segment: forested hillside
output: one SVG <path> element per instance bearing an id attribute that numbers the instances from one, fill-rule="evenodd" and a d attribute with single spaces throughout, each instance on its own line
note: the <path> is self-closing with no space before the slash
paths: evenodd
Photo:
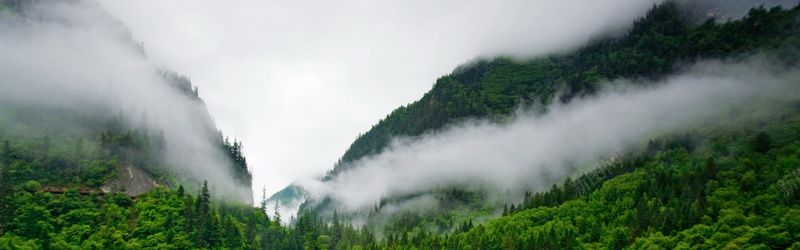
<path id="1" fill-rule="evenodd" d="M 792 31 L 793 20 L 786 18 L 778 20 L 768 14 L 769 9 L 760 9 L 748 15 L 746 20 L 727 21 L 730 16 L 720 22 L 713 16 L 709 17 L 698 13 L 711 10 L 738 13 L 757 3 L 750 1 L 672 1 L 665 7 L 652 9 L 644 19 L 636 20 L 626 36 L 599 40 L 572 53 L 542 57 L 531 60 L 521 60 L 504 57 L 478 60 L 458 67 L 450 74 L 437 79 L 432 89 L 419 100 L 396 109 L 355 140 L 324 179 L 328 180 L 350 167 L 353 162 L 367 156 L 380 153 L 393 138 L 400 136 L 417 136 L 436 131 L 448 125 L 475 118 L 489 118 L 501 122 L 517 107 L 534 103 L 568 102 L 571 98 L 589 95 L 596 91 L 598 82 L 622 78 L 633 78 L 658 79 L 700 59 L 739 57 L 769 48 L 774 59 L 780 60 L 787 65 L 792 65 L 798 61 L 793 55 L 797 54 L 796 31 Z M 297 199 L 303 196 L 279 195 Z M 553 100 L 555 94 L 559 94 L 561 100 Z"/>
<path id="2" fill-rule="evenodd" d="M 230 141 L 217 129 L 202 99 L 188 77 L 149 64 L 141 44 L 134 41 L 128 29 L 91 1 L 1 1 L 0 6 L 0 22 L 3 63 L 0 99 L 0 163 L 8 174 L 6 185 L 18 186 L 27 185 L 60 192 L 75 187 L 84 192 L 108 192 L 120 190 L 133 195 L 164 185 L 175 188 L 183 184 L 196 190 L 206 178 L 231 198 L 252 204 L 251 175 L 239 141 Z"/>
<path id="3" fill-rule="evenodd" d="M 351 162 L 364 156 L 378 153 L 396 136 L 416 136 L 466 119 L 490 117 L 497 123 L 504 123 L 507 116 L 522 104 L 565 102 L 594 95 L 604 80 L 633 79 L 633 84 L 649 83 L 663 79 L 698 62 L 714 59 L 736 62 L 758 57 L 779 70 L 794 70 L 798 60 L 798 30 L 797 8 L 754 8 L 743 19 L 718 21 L 713 18 L 706 20 L 688 19 L 692 12 L 674 1 L 652 8 L 643 19 L 636 20 L 626 36 L 617 38 L 602 39 L 572 53 L 522 61 L 511 58 L 498 58 L 478 61 L 459 67 L 451 74 L 438 79 L 432 90 L 424 95 L 420 100 L 395 110 L 366 133 L 357 139 L 326 179 L 331 181 L 339 173 L 348 169 Z M 434 213 L 413 211 L 395 214 L 387 222 L 385 217 L 378 219 L 376 233 L 397 240 L 404 238 L 401 245 L 423 247 L 428 246 L 420 238 L 432 240 L 431 235 L 463 231 L 467 224 L 478 224 L 469 220 L 492 215 L 495 204 L 487 204 L 486 194 L 479 191 L 445 188 L 430 191 L 438 199 L 440 207 L 453 209 Z M 633 152 L 625 156 L 624 170 L 618 169 L 617 175 L 632 171 L 657 162 L 656 152 L 683 152 L 687 158 L 694 157 L 703 163 L 710 157 L 718 161 L 721 156 L 695 150 L 712 148 L 754 148 L 746 145 L 757 137 L 761 140 L 774 134 L 765 132 L 761 128 L 766 125 L 796 129 L 788 119 L 771 117 L 762 118 L 746 130 L 731 130 L 720 125 L 703 128 L 714 133 L 699 133 L 695 130 L 679 135 L 654 140 L 646 152 Z M 636 229 L 645 232 L 651 226 L 667 237 L 697 224 L 694 220 L 679 228 L 664 228 L 659 224 L 624 229 L 630 244 L 645 234 L 631 232 Z M 546 204 L 551 207 L 576 198 L 569 195 L 544 198 L 546 193 L 531 196 L 535 203 L 516 204 L 509 209 L 518 212 L 520 207 L 531 208 Z M 321 201 L 313 201 L 304 206 L 329 218 L 333 201 L 326 199 Z M 419 193 L 406 196 L 386 197 L 373 210 L 377 215 L 385 204 L 417 197 Z M 664 193 L 649 192 L 650 197 L 661 194 L 662 203 L 667 204 L 671 196 L 682 192 L 670 191 Z M 663 178 L 686 179 L 693 174 L 688 173 L 667 173 Z M 594 242 L 596 247 L 608 244 L 608 238 L 596 237 L 581 243 Z M 534 245 L 534 241 L 527 242 L 511 238 L 518 248 L 524 244 Z M 782 147 L 792 144 L 796 137 L 780 137 L 786 142 Z M 759 183 L 766 187 L 777 185 L 774 177 L 769 181 Z M 561 194 L 570 186 L 562 183 L 555 191 Z M 499 229 L 499 235 L 515 235 L 519 233 Z M 705 199 L 710 193 L 694 194 L 694 199 Z M 680 211 L 687 212 L 691 203 L 681 204 Z M 791 171 L 788 166 L 776 175 L 783 176 Z M 486 235 L 494 240 L 502 239 L 495 233 Z M 674 240 L 666 248 L 674 247 L 680 241 Z M 789 109 L 786 114 L 791 117 L 796 110 Z M 738 153 L 732 156 L 734 161 L 741 160 Z M 475 235 L 467 235 L 468 239 L 480 239 Z M 446 239 L 442 238 L 435 244 L 444 244 Z M 703 186 L 706 182 L 696 182 L 695 186 Z M 613 223 L 605 220 L 605 227 Z M 787 132 L 783 136 L 797 133 Z M 522 228 L 529 230 L 526 223 Z"/>
<path id="4" fill-rule="evenodd" d="M 800 240 L 800 210 L 798 210 L 800 161 L 800 103 L 795 101 L 768 115 L 754 118 L 751 111 L 758 108 L 745 109 L 736 117 L 712 126 L 699 127 L 684 134 L 663 137 L 650 141 L 646 149 L 621 155 L 621 161 L 611 162 L 574 179 L 569 178 L 547 191 L 527 195 L 520 203 L 507 205 L 503 211 L 503 217 L 478 226 L 471 221 L 458 224 L 452 235 L 432 235 L 419 228 L 390 235 L 385 244 L 401 248 L 490 249 L 714 249 L 734 248 L 796 249 Z"/>
<path id="5" fill-rule="evenodd" d="M 379 152 L 396 136 L 416 136 L 464 119 L 492 116 L 498 119 L 511 113 L 518 105 L 528 103 L 551 103 L 555 92 L 561 91 L 561 101 L 566 102 L 575 97 L 591 95 L 601 81 L 622 78 L 637 78 L 658 79 L 673 72 L 683 64 L 687 64 L 703 59 L 739 57 L 768 48 L 774 48 L 770 52 L 787 65 L 795 65 L 797 59 L 792 57 L 797 48 L 795 24 L 791 13 L 784 13 L 777 10 L 757 9 L 749 14 L 744 20 L 719 24 L 713 17 L 704 22 L 682 18 L 682 11 L 691 11 L 674 2 L 651 9 L 641 20 L 636 20 L 626 36 L 600 40 L 567 55 L 556 55 L 523 61 L 503 57 L 490 60 L 480 60 L 458 67 L 450 74 L 437 79 L 432 89 L 419 100 L 395 110 L 354 141 L 331 172 L 331 177 L 348 168 L 348 163 L 365 156 Z"/>
<path id="6" fill-rule="evenodd" d="M 474 182 L 475 187 L 443 186 L 429 191 L 384 197 L 369 211 L 341 211 L 334 198 L 307 201 L 299 215 L 281 214 L 277 202 L 274 215 L 265 213 L 270 204 L 265 201 L 255 208 L 232 201 L 222 187 L 210 183 L 180 185 L 185 176 L 197 177 L 190 167 L 198 166 L 191 150 L 178 160 L 162 158 L 176 150 L 169 129 L 154 130 L 148 115 L 159 111 L 90 105 L 99 111 L 82 113 L 72 108 L 25 102 L 5 96 L 0 105 L 0 154 L 0 249 L 143 249 L 633 249 L 800 249 L 800 132 L 800 101 L 795 93 L 786 93 L 782 98 L 758 97 L 677 133 L 659 134 L 657 130 L 640 146 L 606 157 L 598 168 L 577 172 L 546 189 L 527 190 L 523 198 L 503 205 L 503 192 L 491 192 Z M 327 179 L 332 180 L 348 171 L 352 161 L 382 151 L 393 137 L 422 135 L 470 118 L 489 118 L 491 123 L 504 124 L 515 110 L 529 104 L 567 103 L 595 97 L 609 81 L 628 78 L 631 85 L 655 84 L 698 63 L 710 60 L 746 64 L 756 61 L 761 68 L 788 76 L 795 91 L 800 53 L 800 8 L 754 8 L 742 19 L 722 22 L 695 20 L 673 1 L 651 8 L 624 36 L 601 39 L 571 53 L 524 60 L 503 57 L 466 64 L 443 77 L 420 100 L 394 111 L 354 143 Z M 132 164 L 165 184 L 135 197 L 113 190 L 100 194 L 99 188 Z M 239 174 L 236 180 L 250 184 L 240 142 L 224 140 L 215 128 L 208 136 Z M 201 101 L 187 78 L 160 72 L 155 75 L 179 86 L 179 94 L 193 103 Z M 427 194 L 434 199 L 436 211 L 401 210 L 393 204 Z M 62 194 L 47 193 L 43 186 L 70 187 Z M 290 217 L 291 225 L 281 224 L 282 218 Z M 761 82 L 766 90 L 771 84 L 766 78 Z"/>

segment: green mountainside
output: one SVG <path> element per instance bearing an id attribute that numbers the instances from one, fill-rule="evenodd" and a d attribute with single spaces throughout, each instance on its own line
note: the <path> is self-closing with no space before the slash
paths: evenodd
<path id="1" fill-rule="evenodd" d="M 503 58 L 476 61 L 459 67 L 449 75 L 439 78 L 431 91 L 420 100 L 395 110 L 366 133 L 357 139 L 325 179 L 330 180 L 352 167 L 351 163 L 365 156 L 377 154 L 396 136 L 418 136 L 467 119 L 488 117 L 500 124 L 519 106 L 528 103 L 569 102 L 574 99 L 594 95 L 603 81 L 623 78 L 634 79 L 634 83 L 657 81 L 699 61 L 714 59 L 738 61 L 757 55 L 784 69 L 795 69 L 798 61 L 798 24 L 797 9 L 767 8 L 754 8 L 743 19 L 718 22 L 713 18 L 706 21 L 689 18 L 695 10 L 675 2 L 668 2 L 650 10 L 645 17 L 636 21 L 625 37 L 599 40 L 575 52 L 526 60 Z M 529 217 L 516 217 L 522 223 L 516 232 L 507 230 L 507 220 L 495 223 L 491 221 L 480 229 L 493 231 L 466 232 L 482 214 L 495 208 L 481 191 L 444 188 L 430 191 L 447 211 L 426 212 L 414 211 L 396 214 L 389 218 L 375 218 L 371 226 L 377 234 L 385 236 L 387 246 L 427 248 L 436 245 L 448 248 L 476 248 L 480 249 L 541 247 L 545 249 L 555 249 L 566 238 L 573 238 L 572 246 L 597 247 L 607 246 L 615 228 L 613 221 L 602 221 L 597 231 L 574 231 L 564 237 L 562 229 L 547 223 L 550 219 L 540 220 L 542 224 L 528 224 Z M 671 197 L 680 197 L 687 178 L 698 175 L 693 168 L 702 168 L 706 160 L 723 158 L 737 162 L 744 159 L 740 155 L 769 150 L 753 146 L 754 140 L 781 137 L 782 144 L 769 144 L 777 148 L 787 147 L 788 153 L 779 157 L 797 157 L 791 146 L 798 139 L 795 125 L 797 110 L 795 105 L 788 105 L 781 118 L 773 117 L 752 120 L 737 118 L 740 124 L 709 126 L 652 141 L 645 152 L 630 152 L 614 175 L 646 181 L 644 175 L 626 176 L 635 171 L 657 174 L 647 166 L 669 162 L 676 152 L 683 152 L 679 157 L 694 159 L 684 172 L 659 173 L 662 177 L 685 181 L 676 183 L 664 182 L 664 190 L 648 192 L 650 199 L 658 194 L 662 204 L 668 204 Z M 645 234 L 650 226 L 670 240 L 661 245 L 666 248 L 678 247 L 685 239 L 674 236 L 697 224 L 704 215 L 717 219 L 719 209 L 699 216 L 679 226 L 663 228 L 663 221 L 629 227 L 636 221 L 617 225 L 627 238 L 623 246 L 651 236 Z M 550 191 L 531 195 L 529 200 L 510 208 L 515 217 L 517 210 L 534 211 L 541 206 L 556 208 L 564 202 L 579 199 L 565 191 L 571 185 L 563 183 Z M 653 206 L 674 213 L 655 216 L 684 216 L 695 200 L 709 199 L 713 192 L 705 189 L 705 193 L 685 194 L 689 203 L 678 200 L 673 205 Z M 320 201 L 307 201 L 300 209 L 310 211 L 303 216 L 319 216 L 330 219 L 330 200 L 324 199 Z M 786 166 L 771 177 L 762 179 L 757 185 L 774 191 L 780 186 L 776 181 L 792 171 L 792 166 Z M 379 214 L 384 205 L 417 197 L 411 193 L 407 196 L 384 198 L 368 216 Z M 739 242 L 751 235 L 741 232 L 708 246 L 722 247 L 733 241 Z M 723 184 L 722 176 L 713 176 L 691 184 L 699 191 L 710 179 Z M 544 243 L 527 236 L 519 239 L 515 236 L 538 234 L 552 242 Z M 586 204 L 596 207 L 595 215 L 612 206 L 601 207 L 587 199 Z M 709 152 L 725 147 L 740 150 L 735 153 Z M 340 217 L 359 217 L 360 212 L 354 215 L 339 210 Z M 747 174 L 749 169 L 731 169 L 729 173 Z M 292 196 L 280 192 L 274 196 L 287 201 Z M 603 236 L 578 239 L 578 235 L 587 233 Z M 460 232 L 457 239 L 436 237 Z M 289 186 L 293 194 L 298 194 L 298 186 Z M 641 188 L 661 185 L 647 182 Z M 757 192 L 742 197 L 758 197 Z M 793 203 L 786 203 L 782 209 L 792 207 Z M 766 228 L 771 224 L 751 224 Z M 782 240 L 792 242 L 797 235 Z M 640 191 L 632 204 L 638 204 Z M 775 200 L 776 207 L 785 201 Z M 703 244 L 698 240 L 687 245 Z M 595 197 L 594 193 L 583 199 Z M 759 164 L 773 164 L 768 161 Z"/>
<path id="2" fill-rule="evenodd" d="M 252 203 L 251 174 L 241 150 L 242 143 L 224 138 L 216 126 L 197 90 L 186 76 L 150 65 L 147 61 L 141 46 L 134 41 L 126 27 L 111 17 L 93 1 L 38 1 L 34 2 L 4 1 L 2 7 L 3 46 L 18 53 L 3 51 L 11 59 L 50 62 L 54 66 L 44 65 L 39 69 L 10 64 L 2 74 L 7 74 L 3 82 L 5 91 L 0 97 L 0 140 L 3 150 L 2 161 L 11 171 L 10 185 L 18 185 L 33 181 L 49 190 L 64 190 L 75 187 L 85 191 L 107 192 L 113 189 L 121 189 L 133 195 L 150 190 L 159 185 L 176 187 L 182 184 L 196 190 L 204 180 L 220 174 L 208 171 L 213 167 L 230 176 L 236 187 L 224 191 L 240 201 Z M 36 48 L 29 48 L 27 44 L 57 45 L 42 49 L 61 54 L 51 58 L 41 58 Z M 63 41 L 50 41 L 50 33 L 64 33 Z M 66 73 L 60 68 L 76 64 L 87 66 L 67 68 L 73 72 Z M 94 39 L 109 43 L 104 47 L 92 44 Z M 71 53 L 81 53 L 85 58 L 70 58 Z M 108 65 L 104 61 L 117 61 L 121 66 Z M 120 73 L 109 77 L 103 70 Z M 214 155 L 216 159 L 202 158 L 205 154 Z M 127 69 L 141 66 L 141 71 Z M 82 54 L 81 49 L 92 50 Z M 86 73 L 72 74 L 82 70 Z"/>
<path id="3" fill-rule="evenodd" d="M 669 8 L 655 8 L 644 18 L 636 20 L 626 36 L 598 40 L 572 53 L 542 57 L 527 61 L 504 57 L 490 59 L 481 59 L 458 67 L 450 74 L 437 79 L 432 89 L 419 100 L 396 109 L 355 140 L 339 160 L 323 179 L 330 180 L 339 173 L 352 168 L 354 162 L 367 156 L 378 154 L 396 137 L 414 137 L 436 132 L 447 126 L 476 118 L 483 119 L 487 118 L 502 124 L 518 107 L 536 103 L 569 102 L 572 98 L 590 96 L 597 90 L 599 82 L 621 78 L 658 80 L 695 61 L 705 59 L 741 57 L 769 48 L 771 55 L 789 65 L 794 65 L 797 61 L 793 57 L 797 48 L 789 23 L 774 24 L 775 30 L 761 29 L 759 22 L 769 10 L 763 9 L 750 15 L 748 21 L 742 21 L 717 23 L 714 17 L 709 18 L 695 13 L 712 9 L 719 12 L 732 13 L 746 13 L 751 7 L 760 5 L 773 6 L 780 4 L 795 6 L 797 2 L 773 1 L 760 2 L 748 1 L 672 1 Z M 273 196 L 288 204 L 293 199 L 303 199 L 307 194 L 299 186 L 290 186 Z M 557 94 L 560 100 L 553 100 Z"/>
<path id="4" fill-rule="evenodd" d="M 777 1 L 757 2 L 743 0 L 739 1 L 675 1 L 684 6 L 671 15 L 651 16 L 647 24 L 643 19 L 636 22 L 629 35 L 623 38 L 603 39 L 572 53 L 545 57 L 524 61 L 508 58 L 481 59 L 458 67 L 450 74 L 437 79 L 432 89 L 419 100 L 396 109 L 355 140 L 324 178 L 329 180 L 341 172 L 350 168 L 354 162 L 366 156 L 378 154 L 390 143 L 391 139 L 400 136 L 416 136 L 437 131 L 450 124 L 475 118 L 491 118 L 501 122 L 521 104 L 540 103 L 551 103 L 555 93 L 559 92 L 564 103 L 574 96 L 584 96 L 596 90 L 595 84 L 605 79 L 615 79 L 621 77 L 656 79 L 673 71 L 676 62 L 690 62 L 700 58 L 721 58 L 750 51 L 755 47 L 769 46 L 754 38 L 762 35 L 755 33 L 745 37 L 725 31 L 739 28 L 729 25 L 713 34 L 703 34 L 717 19 L 713 15 L 707 24 L 690 28 L 708 17 L 702 13 L 711 10 L 719 14 L 719 18 L 728 18 L 742 16 L 752 7 L 762 5 L 773 6 L 780 4 L 793 7 L 797 2 Z M 298 186 L 291 186 L 275 194 L 280 201 L 287 204 L 294 199 L 303 199 L 305 195 Z M 646 36 L 651 32 L 656 32 L 662 36 Z"/>
<path id="5" fill-rule="evenodd" d="M 184 168 L 196 165 L 192 162 L 163 160 L 162 145 L 172 143 L 168 132 L 135 125 L 147 119 L 129 120 L 142 112 L 91 105 L 98 112 L 78 112 L 73 109 L 27 102 L 0 102 L 0 130 L 3 142 L 0 152 L 0 249 L 415 249 L 800 249 L 800 101 L 794 100 L 756 100 L 726 114 L 723 119 L 650 140 L 645 147 L 621 153 L 601 169 L 568 178 L 546 190 L 526 193 L 524 199 L 506 205 L 488 199 L 481 189 L 445 187 L 430 191 L 443 209 L 437 212 L 407 211 L 377 219 L 385 206 L 415 196 L 387 197 L 365 214 L 334 210 L 329 200 L 308 201 L 290 226 L 282 223 L 280 211 L 266 215 L 267 200 L 256 207 L 228 201 L 225 190 L 210 183 L 184 185 L 181 176 L 198 175 Z M 524 60 L 501 58 L 478 61 L 458 68 L 440 79 L 421 100 L 395 110 L 355 143 L 327 178 L 334 179 L 361 157 L 379 152 L 396 135 L 421 135 L 470 118 L 489 118 L 496 123 L 504 123 L 515 109 L 527 103 L 565 103 L 596 95 L 606 80 L 630 78 L 634 83 L 659 81 L 696 62 L 712 59 L 739 62 L 758 57 L 779 72 L 796 71 L 800 55 L 800 8 L 754 8 L 742 19 L 723 22 L 689 20 L 684 9 L 672 1 L 651 8 L 623 37 L 601 39 L 571 53 Z M 113 191 L 98 195 L 100 187 L 130 164 L 164 183 L 136 197 Z M 235 168 L 247 170 L 240 142 L 229 143 L 214 128 L 210 136 Z M 177 77 L 188 100 L 200 101 L 186 78 Z M 70 187 L 62 193 L 43 190 L 42 186 Z M 288 196 L 303 195 L 301 190 L 290 188 Z M 499 218 L 493 218 L 495 209 L 502 211 Z M 170 74 L 157 74 L 169 79 Z"/>
<path id="6" fill-rule="evenodd" d="M 767 18 L 767 9 L 750 14 L 749 21 L 718 25 L 712 19 L 698 26 L 693 21 L 681 18 L 694 8 L 673 7 L 655 8 L 643 19 L 636 21 L 626 37 L 601 40 L 572 53 L 539 58 L 527 61 L 521 61 L 508 58 L 497 58 L 490 60 L 480 60 L 458 67 L 450 74 L 437 79 L 432 89 L 419 100 L 396 109 L 353 142 L 329 174 L 329 178 L 350 167 L 350 163 L 365 156 L 381 152 L 394 136 L 416 136 L 442 128 L 446 125 L 472 118 L 493 117 L 500 119 L 512 113 L 517 106 L 524 103 L 551 103 L 554 93 L 563 91 L 560 101 L 566 102 L 573 97 L 591 95 L 597 88 L 597 84 L 604 79 L 631 78 L 657 79 L 675 71 L 676 62 L 690 63 L 702 58 L 724 58 L 752 51 L 756 48 L 778 46 L 770 43 L 791 43 L 785 37 L 791 23 L 775 23 L 772 29 L 760 28 L 760 18 Z M 690 1 L 697 5 L 718 6 L 711 1 Z M 775 51 L 776 54 L 789 54 L 793 51 Z M 735 7 L 743 5 L 728 3 Z M 789 65 L 797 61 L 788 60 Z"/>

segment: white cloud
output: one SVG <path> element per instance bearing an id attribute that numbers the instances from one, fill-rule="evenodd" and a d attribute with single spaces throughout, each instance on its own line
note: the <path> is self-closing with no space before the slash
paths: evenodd
<path id="1" fill-rule="evenodd" d="M 276 192 L 295 179 L 320 175 L 330 168 L 354 139 L 395 108 L 418 99 L 428 90 L 437 77 L 449 73 L 454 67 L 479 55 L 509 54 L 531 56 L 575 47 L 606 31 L 624 28 L 659 0 L 560 1 L 556 0 L 514 1 L 335 1 L 300 1 L 122 0 L 98 0 L 102 5 L 131 28 L 136 39 L 143 41 L 151 59 L 190 76 L 200 90 L 219 126 L 227 133 L 234 134 L 244 141 L 246 155 L 254 168 L 255 188 L 267 184 L 269 192 Z"/>
<path id="2" fill-rule="evenodd" d="M 755 101 L 767 99 L 771 106 L 757 112 L 769 112 L 789 100 L 794 101 L 800 100 L 795 94 L 800 90 L 795 82 L 800 76 L 800 72 L 773 74 L 768 69 L 740 64 L 700 63 L 690 72 L 669 78 L 664 82 L 637 87 L 621 82 L 610 85 L 612 89 L 593 97 L 573 101 L 568 104 L 552 104 L 546 114 L 519 113 L 510 124 L 500 125 L 484 121 L 473 121 L 416 139 L 396 138 L 383 153 L 362 159 L 328 183 L 310 179 L 298 183 L 309 191 L 312 198 L 318 201 L 323 197 L 329 197 L 342 208 L 349 210 L 369 209 L 382 198 L 396 195 L 411 194 L 442 187 L 477 183 L 497 191 L 511 190 L 517 192 L 531 189 L 539 191 L 576 172 L 569 165 L 594 162 L 612 152 L 624 152 L 657 136 L 682 131 L 702 123 L 722 120 L 733 108 L 751 104 Z"/>
<path id="3" fill-rule="evenodd" d="M 0 73 L 2 77 L 0 99 L 6 104 L 32 104 L 80 112 L 88 116 L 97 111 L 106 120 L 121 112 L 131 126 L 137 128 L 143 123 L 142 114 L 147 114 L 146 121 L 151 133 L 158 133 L 162 128 L 166 138 L 167 148 L 172 165 L 177 165 L 191 159 L 198 180 L 206 179 L 229 197 L 250 193 L 241 191 L 241 186 L 235 185 L 230 170 L 230 163 L 224 156 L 217 141 L 218 132 L 203 105 L 170 85 L 140 52 L 124 26 L 112 19 L 96 4 L 88 1 L 62 2 L 57 1 L 26 5 L 24 15 L 7 12 L 0 13 L 5 21 L 0 26 Z"/>

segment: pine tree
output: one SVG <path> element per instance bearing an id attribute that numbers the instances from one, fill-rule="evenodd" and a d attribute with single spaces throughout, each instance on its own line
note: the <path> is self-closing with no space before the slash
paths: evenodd
<path id="1" fill-rule="evenodd" d="M 9 221 L 13 219 L 13 214 L 14 210 L 10 203 L 10 197 L 13 191 L 13 187 L 11 184 L 11 164 L 12 150 L 9 140 L 4 140 L 2 146 L 0 153 L 0 192 L 0 235 L 3 235 L 5 226 Z"/>
<path id="2" fill-rule="evenodd" d="M 177 190 L 176 195 L 180 198 L 184 198 L 185 194 L 184 186 L 180 185 Z"/>
<path id="3" fill-rule="evenodd" d="M 764 154 L 765 153 L 770 149 L 771 144 L 771 140 L 770 136 L 766 133 L 765 132 L 762 132 L 758 133 L 755 140 L 754 151 Z"/>
<path id="4" fill-rule="evenodd" d="M 343 226 L 340 221 L 339 218 L 338 213 L 335 209 L 334 212 L 331 227 L 331 234 L 330 232 L 331 240 L 331 248 L 335 248 L 342 236 Z"/>
<path id="5" fill-rule="evenodd" d="M 84 140 L 85 139 L 81 138 L 77 141 L 76 145 L 75 154 L 76 158 L 76 162 L 75 162 L 77 170 L 77 174 L 76 178 L 78 183 L 80 183 L 81 179 L 80 178 L 81 171 L 81 167 L 83 160 L 83 150 Z"/>
<path id="6" fill-rule="evenodd" d="M 8 221 L 12 218 L 10 202 L 10 196 L 12 191 L 12 187 L 10 181 L 10 165 L 4 162 L 7 158 L 4 156 L 0 161 L 0 168 L 2 168 L 2 172 L 0 172 L 0 235 L 3 235 L 5 226 Z M 7 152 L 5 149 L 3 153 Z M 8 144 L 7 140 L 5 143 Z"/>
<path id="7" fill-rule="evenodd" d="M 206 246 L 208 240 L 209 234 L 214 233 L 207 230 L 212 230 L 212 224 L 209 217 L 210 215 L 210 195 L 208 190 L 207 181 L 204 181 L 203 186 L 197 200 L 195 208 L 195 220 L 198 231 L 196 235 L 196 245 L 198 248 L 202 248 Z"/>
<path id="8" fill-rule="evenodd" d="M 253 216 L 249 216 L 251 217 L 248 217 L 246 222 L 245 237 L 247 244 L 253 248 L 257 245 L 258 245 L 256 241 L 255 242 L 256 234 L 256 228 L 255 217 Z"/>
<path id="9" fill-rule="evenodd" d="M 195 226 L 195 218 L 194 203 L 195 203 L 194 199 L 191 195 L 187 195 L 185 196 L 183 213 L 184 217 L 184 224 L 185 228 L 184 229 L 186 234 L 191 234 L 193 230 L 193 229 L 197 228 Z"/>
<path id="10" fill-rule="evenodd" d="M 263 186 L 262 191 L 262 199 L 260 204 L 260 208 L 263 213 L 266 214 L 266 207 L 267 203 L 266 194 L 266 190 L 265 186 Z"/>
<path id="11" fill-rule="evenodd" d="M 171 244 L 175 234 L 173 229 L 174 227 L 174 221 L 173 216 L 171 212 L 168 212 L 167 215 L 166 219 L 164 223 L 164 228 L 166 232 L 166 243 Z"/>
<path id="12" fill-rule="evenodd" d="M 612 236 L 612 241 L 610 245 L 609 244 L 609 249 L 613 249 L 615 250 L 622 249 L 628 245 L 628 236 L 624 229 L 618 228 L 613 231 Z"/>
<path id="13" fill-rule="evenodd" d="M 160 130 L 158 135 L 155 139 L 154 146 L 154 152 L 153 156 L 154 156 L 156 162 L 160 164 L 164 163 L 166 156 L 167 152 L 166 139 L 164 135 L 163 129 L 161 130 Z"/>
<path id="14" fill-rule="evenodd" d="M 276 223 L 276 225 L 280 226 L 281 222 L 280 214 L 279 211 L 278 202 L 276 199 L 275 205 L 275 209 L 274 218 L 273 218 Z"/>
<path id="15" fill-rule="evenodd" d="M 714 178 L 717 172 L 716 167 L 715 161 L 713 156 L 709 156 L 706 160 L 706 162 L 704 170 L 704 180 L 708 180 Z"/>

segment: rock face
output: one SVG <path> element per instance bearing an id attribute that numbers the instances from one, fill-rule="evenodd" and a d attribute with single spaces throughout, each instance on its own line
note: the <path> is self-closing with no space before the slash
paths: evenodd
<path id="1" fill-rule="evenodd" d="M 127 165 L 123 171 L 118 171 L 119 177 L 116 179 L 109 182 L 101 188 L 106 193 L 124 189 L 124 193 L 130 195 L 136 195 L 147 192 L 159 185 L 158 183 L 144 172 L 138 168 L 132 165 Z"/>

